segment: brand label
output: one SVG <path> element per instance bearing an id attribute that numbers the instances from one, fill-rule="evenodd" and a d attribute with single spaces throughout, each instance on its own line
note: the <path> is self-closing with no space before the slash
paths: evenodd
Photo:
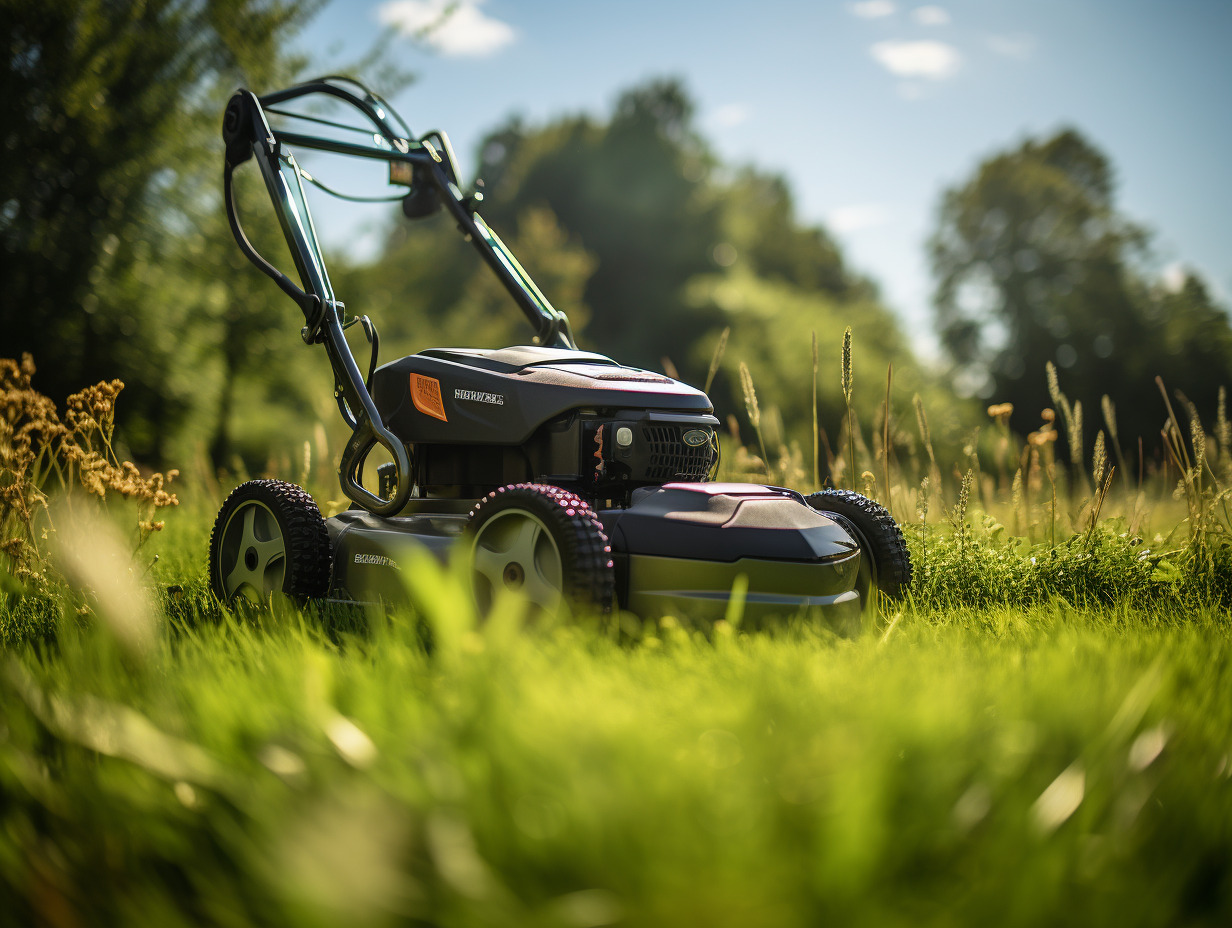
<path id="1" fill-rule="evenodd" d="M 682 436 L 682 439 L 685 444 L 693 447 L 697 447 L 708 443 L 710 439 L 710 434 L 707 430 L 697 429 L 693 429 L 685 432 Z"/>
<path id="2" fill-rule="evenodd" d="M 478 391 L 454 389 L 454 398 L 460 400 L 484 403 L 494 405 L 505 405 L 505 399 L 503 395 Z"/>
<path id="3" fill-rule="evenodd" d="M 376 554 L 372 554 L 356 553 L 354 557 L 354 563 L 360 565 L 368 565 L 398 568 L 397 563 L 387 556 Z"/>
<path id="4" fill-rule="evenodd" d="M 440 384 L 437 379 L 412 372 L 409 376 L 409 383 L 412 401 L 416 409 L 425 414 L 443 421 L 448 421 L 444 408 Z"/>

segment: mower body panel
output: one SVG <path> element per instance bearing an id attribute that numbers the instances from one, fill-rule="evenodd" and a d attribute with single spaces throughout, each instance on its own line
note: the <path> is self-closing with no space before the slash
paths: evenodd
<path id="1" fill-rule="evenodd" d="M 860 599 L 855 587 L 861 553 L 857 542 L 838 523 L 808 506 L 795 492 L 749 484 L 677 483 L 634 491 L 631 507 L 599 513 L 611 541 L 623 606 L 646 617 L 667 614 L 722 618 L 735 589 L 743 588 L 743 614 L 752 618 L 813 608 L 859 613 Z"/>
<path id="2" fill-rule="evenodd" d="M 747 621 L 821 610 L 832 618 L 857 619 L 862 609 L 858 591 L 850 587 L 860 561 L 858 552 L 840 562 L 823 565 L 747 558 L 728 563 L 688 558 L 629 555 L 626 609 L 644 617 L 674 616 L 714 621 L 725 617 L 734 594 L 744 602 L 739 614 Z M 743 591 L 734 593 L 740 577 L 744 577 Z"/>
<path id="3" fill-rule="evenodd" d="M 378 516 L 363 510 L 351 509 L 326 520 L 333 556 L 328 600 L 357 603 L 407 603 L 409 596 L 404 574 L 417 559 L 427 555 L 446 562 L 455 542 L 465 529 L 468 513 L 447 511 L 390 517 Z"/>

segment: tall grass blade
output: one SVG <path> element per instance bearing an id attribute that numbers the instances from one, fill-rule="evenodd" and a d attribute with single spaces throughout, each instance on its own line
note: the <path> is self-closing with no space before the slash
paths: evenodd
<path id="1" fill-rule="evenodd" d="M 814 489 L 820 490 L 820 467 L 819 463 L 820 451 L 820 442 L 818 412 L 818 380 L 819 356 L 817 336 L 815 329 L 811 334 L 812 358 L 812 423 L 813 451 L 813 485 Z"/>
<path id="2" fill-rule="evenodd" d="M 742 390 L 748 416 L 758 438 L 763 463 L 768 479 L 770 476 L 770 463 L 761 427 L 761 414 L 755 389 L 749 368 L 746 363 L 742 361 L 739 366 Z"/>
<path id="3" fill-rule="evenodd" d="M 704 387 L 703 392 L 708 394 L 718 371 L 725 352 L 730 332 L 730 326 L 724 328 L 720 335 L 713 354 Z"/>
<path id="4" fill-rule="evenodd" d="M 890 453 L 891 393 L 892 384 L 893 366 L 891 361 L 887 366 L 887 372 L 882 441 L 883 467 L 883 475 L 886 498 L 886 509 L 893 514 L 893 494 L 891 489 L 889 457 Z"/>
<path id="5" fill-rule="evenodd" d="M 850 325 L 844 331 L 841 354 L 841 385 L 847 412 L 848 443 L 849 449 L 849 462 L 848 467 L 851 479 L 851 489 L 857 489 L 857 467 L 855 457 L 855 429 L 854 420 L 851 413 L 851 402 L 853 382 L 852 359 L 852 331 Z"/>

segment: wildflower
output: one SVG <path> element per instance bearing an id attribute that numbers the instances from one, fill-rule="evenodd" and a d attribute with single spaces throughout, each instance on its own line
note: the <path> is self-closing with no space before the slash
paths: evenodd
<path id="1" fill-rule="evenodd" d="M 1009 420 L 1014 408 L 1012 403 L 1006 403 L 992 405 L 987 408 L 987 415 L 994 420 L 1000 425 L 1008 425 Z"/>
<path id="2" fill-rule="evenodd" d="M 45 584 L 48 574 L 35 568 L 42 565 L 38 539 L 49 540 L 46 526 L 36 522 L 36 514 L 47 509 L 46 482 L 57 478 L 64 487 L 79 486 L 88 495 L 105 501 L 110 493 L 137 503 L 138 545 L 164 524 L 152 518 L 158 508 L 178 505 L 178 498 L 165 487 L 179 472 L 155 473 L 145 477 L 133 462 L 119 460 L 111 445 L 114 428 L 116 399 L 125 385 L 119 380 L 103 381 L 69 396 L 63 421 L 54 402 L 31 386 L 36 369 L 30 354 L 24 354 L 20 361 L 0 358 L 0 530 L 6 535 L 17 534 L 0 545 L 0 552 L 10 559 L 15 577 Z"/>
<path id="3" fill-rule="evenodd" d="M 1042 447 L 1057 441 L 1058 433 L 1055 429 L 1048 428 L 1030 433 L 1028 437 L 1028 442 L 1032 445 L 1038 447 Z"/>

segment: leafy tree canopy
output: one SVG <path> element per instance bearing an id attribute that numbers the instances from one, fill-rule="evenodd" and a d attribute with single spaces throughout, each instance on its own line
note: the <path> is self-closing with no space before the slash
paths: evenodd
<path id="1" fill-rule="evenodd" d="M 936 286 L 934 301 L 939 334 L 967 387 L 985 397 L 1015 403 L 1015 425 L 1024 430 L 1033 427 L 1039 410 L 1050 404 L 1044 371 L 1048 361 L 1057 364 L 1063 389 L 1093 412 L 1106 392 L 1117 401 L 1121 439 L 1132 444 L 1139 435 L 1153 446 L 1162 413 L 1154 376 L 1213 408 L 1216 387 L 1232 378 L 1232 335 L 1225 312 L 1214 304 L 1205 286 L 1193 275 L 1177 290 L 1151 281 L 1148 233 L 1117 211 L 1113 170 L 1108 158 L 1075 129 L 1066 129 L 1045 140 L 1028 139 L 1016 148 L 987 158 L 966 181 L 944 192 L 937 227 L 929 245 Z"/>
<path id="2" fill-rule="evenodd" d="M 0 33 L 9 38 L 6 65 L 0 72 L 0 253 L 6 290 L 0 311 L 7 352 L 31 351 L 40 363 L 40 388 L 59 397 L 87 383 L 119 376 L 127 382 L 125 433 L 140 455 L 159 458 L 168 425 L 182 420 L 193 406 L 194 383 L 182 371 L 198 359 L 182 343 L 190 307 L 222 307 L 229 296 L 212 293 L 219 268 L 195 268 L 192 240 L 222 228 L 213 213 L 217 198 L 217 128 L 227 95 L 240 83 L 262 86 L 290 68 L 281 46 L 318 4 L 312 0 L 151 0 L 137 4 L 98 0 L 5 1 L 0 6 Z M 209 161 L 212 183 L 184 182 Z"/>
<path id="3" fill-rule="evenodd" d="M 478 173 L 485 181 L 484 215 L 502 232 L 550 299 L 569 313 L 583 344 L 629 363 L 659 369 L 669 362 L 689 381 L 703 384 L 719 331 L 733 327 L 724 366 L 712 394 L 722 413 L 744 411 L 734 367 L 745 359 L 762 387 L 763 405 L 778 406 L 792 436 L 811 444 L 811 330 L 817 330 L 822 348 L 822 416 L 834 432 L 843 406 L 834 365 L 844 326 L 854 324 L 868 377 L 860 404 L 870 422 L 882 397 L 886 363 L 892 360 L 902 373 L 901 388 L 920 389 L 923 379 L 893 315 L 878 302 L 875 286 L 847 266 L 838 246 L 825 230 L 799 221 L 788 185 L 781 177 L 722 164 L 693 125 L 693 104 L 679 81 L 658 79 L 621 94 L 607 120 L 572 115 L 535 128 L 514 117 L 485 137 Z M 396 315 L 379 314 L 396 351 L 438 343 L 493 344 L 525 341 L 528 332 L 509 300 L 487 281 L 488 271 L 457 241 L 447 217 L 437 217 L 412 226 L 398 221 L 381 259 L 340 281 L 340 291 L 359 312 L 391 306 Z"/>

